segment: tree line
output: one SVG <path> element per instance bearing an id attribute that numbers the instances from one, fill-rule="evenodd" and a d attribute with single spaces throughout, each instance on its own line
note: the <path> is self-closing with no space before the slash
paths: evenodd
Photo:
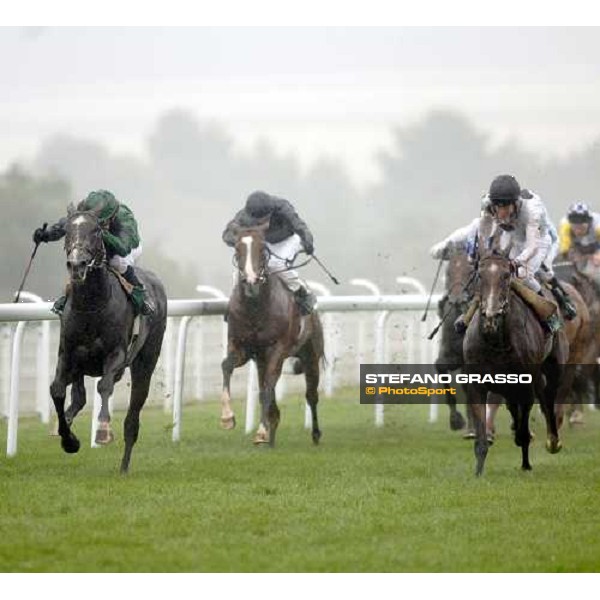
<path id="1" fill-rule="evenodd" d="M 57 135 L 45 139 L 30 163 L 10 166 L 0 177 L 0 201 L 7 217 L 0 285 L 3 301 L 10 301 L 32 250 L 31 234 L 34 228 L 63 216 L 68 203 L 83 198 L 91 189 L 108 188 L 136 212 L 144 244 L 143 263 L 164 278 L 171 297 L 192 297 L 197 283 L 210 283 L 228 290 L 231 280 L 231 251 L 221 242 L 221 232 L 252 190 L 260 189 L 288 198 L 313 230 L 317 253 L 344 283 L 351 277 L 370 277 L 392 292 L 396 275 L 414 275 L 429 284 L 435 269 L 427 249 L 434 243 L 478 214 L 480 198 L 496 174 L 513 173 L 524 187 L 535 189 L 545 200 L 555 223 L 561 218 L 570 202 L 586 201 L 594 208 L 596 191 L 600 186 L 600 140 L 563 158 L 545 159 L 512 140 L 494 148 L 487 133 L 476 128 L 464 114 L 447 111 L 433 111 L 418 122 L 393 128 L 393 148 L 375 156 L 380 174 L 378 183 L 357 190 L 342 163 L 330 158 L 317 160 L 304 172 L 296 155 L 279 155 L 267 141 L 261 141 L 248 152 L 238 152 L 224 124 L 198 120 L 191 113 L 177 109 L 161 116 L 147 141 L 144 156 L 120 156 L 96 141 Z M 59 295 L 65 279 L 64 254 L 61 243 L 40 248 L 27 286 L 47 298 Z M 307 278 L 328 282 L 313 265 L 302 273 Z"/>

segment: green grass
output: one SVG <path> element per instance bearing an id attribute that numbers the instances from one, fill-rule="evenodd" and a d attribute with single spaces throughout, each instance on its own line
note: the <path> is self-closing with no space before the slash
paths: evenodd
<path id="1" fill-rule="evenodd" d="M 218 428 L 218 404 L 185 407 L 181 443 L 172 444 L 169 416 L 154 408 L 143 412 L 141 436 L 133 454 L 131 474 L 124 478 L 117 473 L 122 450 L 122 412 L 113 419 L 118 441 L 108 448 L 89 449 L 89 419 L 83 414 L 74 427 L 83 444 L 78 455 L 66 455 L 37 419 L 21 419 L 18 456 L 5 459 L 6 425 L 0 427 L 0 571 L 42 572 L 377 571 L 597 571 L 600 567 L 599 451 L 600 447 L 600 413 L 588 413 L 584 428 L 564 431 L 565 450 L 554 456 L 543 450 L 544 428 L 541 417 L 536 417 L 531 473 L 520 472 L 520 451 L 510 440 L 506 410 L 499 413 L 500 436 L 488 456 L 484 478 L 475 479 L 472 444 L 447 429 L 447 408 L 440 407 L 440 422 L 427 424 L 426 407 L 388 406 L 383 430 L 373 428 L 373 408 L 359 405 L 354 393 L 346 392 L 321 403 L 322 446 L 315 448 L 303 426 L 303 404 L 299 397 L 288 398 L 283 406 L 277 449 L 254 448 L 241 429 L 226 433 Z"/>

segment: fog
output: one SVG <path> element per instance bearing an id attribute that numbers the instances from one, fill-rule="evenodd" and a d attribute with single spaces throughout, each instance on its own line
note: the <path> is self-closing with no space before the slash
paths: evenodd
<path id="1" fill-rule="evenodd" d="M 90 189 L 108 188 L 136 212 L 144 241 L 144 263 L 166 278 L 173 295 L 193 296 L 196 283 L 213 283 L 226 288 L 230 280 L 230 252 L 221 242 L 222 229 L 252 190 L 261 189 L 289 198 L 314 232 L 318 255 L 345 283 L 352 276 L 369 276 L 391 292 L 395 275 L 416 275 L 428 284 L 436 267 L 427 254 L 430 245 L 476 215 L 480 197 L 496 174 L 510 172 L 545 198 L 556 222 L 570 203 L 581 199 L 593 205 L 600 180 L 600 41 L 597 28 L 54 28 L 15 28 L 0 28 L 0 164 L 2 201 L 16 217 L 10 227 L 10 264 L 0 272 L 1 290 L 11 290 L 31 251 L 31 231 L 44 221 L 58 220 L 69 201 L 83 198 Z M 61 249 L 47 247 L 33 272 L 32 281 L 45 295 L 57 295 L 63 279 Z M 318 268 L 311 266 L 304 275 L 327 282 Z"/>

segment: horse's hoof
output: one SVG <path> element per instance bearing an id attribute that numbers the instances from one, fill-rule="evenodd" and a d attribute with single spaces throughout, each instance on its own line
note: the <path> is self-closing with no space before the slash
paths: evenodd
<path id="1" fill-rule="evenodd" d="M 468 440 L 472 440 L 476 438 L 476 435 L 474 430 L 473 429 L 469 429 L 462 435 L 463 439 Z"/>
<path id="2" fill-rule="evenodd" d="M 103 428 L 101 427 L 97 429 L 95 437 L 95 443 L 99 445 L 108 445 L 114 441 L 114 434 L 110 428 Z"/>
<path id="3" fill-rule="evenodd" d="M 317 430 L 312 433 L 312 440 L 314 445 L 318 445 L 320 441 L 321 435 L 321 431 Z"/>
<path id="4" fill-rule="evenodd" d="M 256 445 L 262 445 L 269 444 L 270 442 L 268 434 L 264 433 L 258 433 L 254 436 L 253 440 L 253 444 Z"/>
<path id="5" fill-rule="evenodd" d="M 582 412 L 578 410 L 574 410 L 569 419 L 569 425 L 573 426 L 574 425 L 583 425 L 584 423 L 584 416 Z"/>
<path id="6" fill-rule="evenodd" d="M 234 415 L 229 416 L 231 417 L 221 417 L 220 424 L 221 422 L 221 428 L 225 430 L 231 430 L 235 428 L 236 426 L 236 420 Z"/>
<path id="7" fill-rule="evenodd" d="M 61 438 L 61 445 L 63 449 L 66 453 L 73 454 L 78 452 L 80 448 L 80 442 L 75 436 L 71 434 L 68 438 Z"/>
<path id="8" fill-rule="evenodd" d="M 530 471 L 532 470 L 532 466 L 529 464 L 523 464 L 521 468 L 524 471 Z"/>
<path id="9" fill-rule="evenodd" d="M 550 438 L 546 440 L 546 449 L 549 453 L 554 454 L 559 453 L 562 449 L 562 443 L 560 439 L 556 440 Z"/>
<path id="10" fill-rule="evenodd" d="M 449 421 L 451 430 L 454 431 L 462 430 L 466 426 L 466 422 L 464 418 L 461 413 L 457 412 L 455 415 L 451 415 Z"/>
<path id="11" fill-rule="evenodd" d="M 486 435 L 487 443 L 488 441 L 488 446 L 492 446 L 493 445 L 495 440 L 495 436 L 493 432 L 488 432 Z"/>

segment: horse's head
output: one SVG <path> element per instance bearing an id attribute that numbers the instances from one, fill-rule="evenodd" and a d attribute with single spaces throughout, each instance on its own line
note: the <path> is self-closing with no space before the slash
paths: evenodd
<path id="1" fill-rule="evenodd" d="M 508 309 L 510 297 L 510 284 L 513 273 L 513 265 L 507 254 L 495 251 L 483 256 L 479 262 L 479 270 L 481 305 L 481 321 L 484 333 L 495 334 L 499 332 Z"/>
<path id="2" fill-rule="evenodd" d="M 447 299 L 450 304 L 461 305 L 467 303 L 469 299 L 469 292 L 466 288 L 467 284 L 470 280 L 474 267 L 470 262 L 468 256 L 463 252 L 455 252 L 450 255 L 446 271 L 446 283 Z"/>
<path id="3" fill-rule="evenodd" d="M 67 256 L 67 268 L 72 282 L 80 283 L 85 281 L 88 269 L 101 266 L 105 261 L 106 255 L 102 235 L 102 230 L 98 218 L 93 213 L 85 212 L 70 211 L 65 227 L 65 248 Z"/>
<path id="4" fill-rule="evenodd" d="M 267 268 L 269 257 L 269 252 L 265 240 L 265 234 L 269 226 L 269 219 L 256 226 L 248 228 L 240 228 L 236 231 L 235 258 L 241 284 L 250 295 L 256 295 L 260 285 L 267 279 Z"/>

